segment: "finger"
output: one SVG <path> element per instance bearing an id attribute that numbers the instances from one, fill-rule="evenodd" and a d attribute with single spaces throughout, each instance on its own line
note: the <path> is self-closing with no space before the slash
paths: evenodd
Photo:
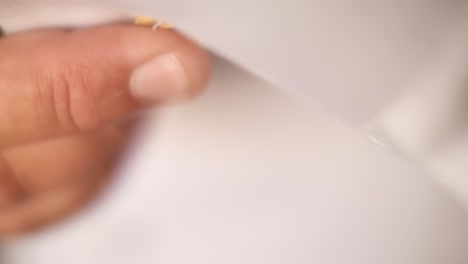
<path id="1" fill-rule="evenodd" d="M 19 181 L 15 176 L 8 163 L 4 160 L 2 156 L 0 156 L 0 210 L 5 207 L 6 207 L 19 200 L 25 195 L 23 188 Z"/>
<path id="2" fill-rule="evenodd" d="M 68 215 L 80 208 L 93 196 L 101 186 L 100 181 L 80 181 L 58 189 L 52 192 L 49 192 L 6 209 L 0 210 L 0 237 L 10 236 L 33 231 L 45 226 L 51 224 Z M 94 178 L 99 180 L 99 177 Z"/>
<path id="3" fill-rule="evenodd" d="M 14 148 L 4 151 L 4 157 L 13 173 L 18 180 L 21 179 L 22 189 L 31 196 L 46 192 L 80 178 L 85 178 L 95 175 L 98 170 L 105 174 L 110 174 L 122 151 L 128 141 L 129 137 L 132 132 L 133 125 L 126 123 L 105 126 L 101 129 L 91 132 L 68 137 L 62 137 L 57 139 L 44 141 L 37 143 Z"/>
<path id="4" fill-rule="evenodd" d="M 30 231 L 61 219 L 87 203 L 99 190 L 95 185 L 104 186 L 112 172 L 114 165 L 134 128 L 134 122 L 121 122 L 117 124 L 107 126 L 94 132 L 42 142 L 15 148 L 4 152 L 6 162 L 0 163 L 0 172 L 4 167 L 7 174 L 0 173 L 0 199 L 2 192 L 8 194 L 7 199 L 0 202 L 0 235 L 6 232 L 11 234 L 23 231 Z M 45 210 L 44 215 L 39 215 L 36 211 L 38 206 Z M 49 197 L 48 193 L 53 193 L 53 198 L 44 198 Z M 65 199 L 60 203 L 54 199 Z M 83 188 L 75 189 L 77 185 Z"/>
<path id="5" fill-rule="evenodd" d="M 10 147 L 15 145 L 57 136 L 92 130 L 106 123 L 138 110 L 150 104 L 165 103 L 190 97 L 198 93 L 208 78 L 209 59 L 204 51 L 195 44 L 174 32 L 161 30 L 155 31 L 133 26 L 116 25 L 73 32 L 51 31 L 32 32 L 0 39 L 0 147 Z"/>

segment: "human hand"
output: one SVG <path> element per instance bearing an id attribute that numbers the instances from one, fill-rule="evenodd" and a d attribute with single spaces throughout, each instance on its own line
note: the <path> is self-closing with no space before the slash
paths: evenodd
<path id="1" fill-rule="evenodd" d="M 125 25 L 114 25 L 73 31 L 57 30 L 40 30 L 0 38 L 0 236 L 20 233 L 34 230 L 61 219 L 89 201 L 110 174 L 135 122 L 128 121 L 126 117 L 147 107 L 161 105 L 190 98 L 199 93 L 208 79 L 209 71 L 209 57 L 200 47 L 173 31 L 161 30 L 152 31 L 147 28 Z"/>

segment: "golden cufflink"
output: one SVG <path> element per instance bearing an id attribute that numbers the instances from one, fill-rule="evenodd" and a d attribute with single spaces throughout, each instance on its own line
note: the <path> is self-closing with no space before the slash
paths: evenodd
<path id="1" fill-rule="evenodd" d="M 159 21 L 151 17 L 145 16 L 136 16 L 134 21 L 135 25 L 150 27 L 154 30 L 159 29 L 171 29 L 172 27 L 167 23 Z"/>

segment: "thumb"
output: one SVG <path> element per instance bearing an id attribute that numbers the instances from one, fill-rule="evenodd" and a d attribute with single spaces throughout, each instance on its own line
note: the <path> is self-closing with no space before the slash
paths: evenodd
<path id="1" fill-rule="evenodd" d="M 94 129 L 108 122 L 149 105 L 159 104 L 191 97 L 199 92 L 208 78 L 209 62 L 207 54 L 198 46 L 174 32 L 161 30 L 154 31 L 136 26 L 116 25 L 70 32 L 51 30 L 25 33 L 0 39 L 0 148 Z"/>

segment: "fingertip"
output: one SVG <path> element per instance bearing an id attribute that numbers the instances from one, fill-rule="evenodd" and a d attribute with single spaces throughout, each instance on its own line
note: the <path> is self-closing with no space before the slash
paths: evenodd
<path id="1" fill-rule="evenodd" d="M 193 97 L 200 94 L 206 86 L 207 83 L 210 77 L 211 69 L 211 59 L 207 51 L 197 46 L 192 46 L 187 48 L 175 51 L 174 55 L 179 61 L 185 71 L 187 75 L 188 80 L 190 89 L 189 93 L 189 97 Z"/>
<path id="2" fill-rule="evenodd" d="M 96 29 L 95 35 L 102 36 L 95 40 L 95 45 L 109 46 L 106 50 L 114 54 L 119 52 L 111 50 L 114 48 L 121 51 L 119 53 L 126 57 L 132 66 L 132 74 L 144 66 L 161 58 L 175 58 L 177 63 L 186 75 L 186 86 L 182 93 L 185 97 L 190 98 L 194 97 L 202 92 L 210 76 L 211 68 L 211 60 L 208 52 L 194 41 L 173 30 L 154 30 L 144 27 L 139 27 L 124 25 L 117 25 L 115 26 L 100 28 Z M 179 102 L 181 95 L 177 86 L 175 86 L 173 91 L 168 93 L 178 98 L 172 98 Z M 154 93 L 159 94 L 163 97 L 153 101 L 162 102 L 168 94 L 159 93 L 159 91 L 153 91 Z M 160 69 L 177 68 L 175 67 L 154 67 Z M 155 85 L 154 90 L 161 89 L 161 86 Z M 175 79 L 180 81 L 181 76 L 176 76 Z M 152 73 L 157 74 L 157 69 L 154 69 Z M 162 72 L 171 74 L 174 72 Z M 175 77 L 166 75 L 165 77 Z"/>
<path id="3" fill-rule="evenodd" d="M 182 98 L 191 98 L 201 93 L 206 84 L 210 74 L 210 57 L 204 49 L 193 41 L 172 30 L 153 30 L 143 27 L 124 25 L 115 25 L 85 30 L 72 33 L 73 46 L 78 46 L 74 39 L 83 40 L 93 40 L 92 45 L 88 42 L 80 44 L 79 47 L 97 50 L 92 56 L 96 56 L 100 58 L 105 58 L 105 62 L 111 69 L 121 64 L 120 70 L 127 69 L 128 81 L 129 95 L 144 105 L 173 101 L 178 101 Z M 135 83 L 144 84 L 144 88 L 134 88 Z"/>

